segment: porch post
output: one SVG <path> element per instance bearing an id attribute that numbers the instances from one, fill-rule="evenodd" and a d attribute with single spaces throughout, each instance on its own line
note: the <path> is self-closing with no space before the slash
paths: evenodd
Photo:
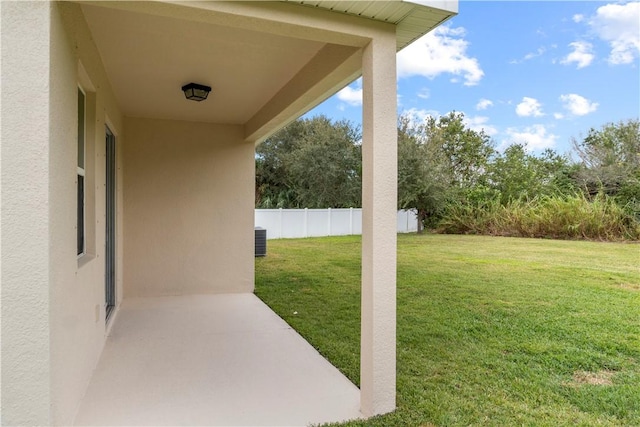
<path id="1" fill-rule="evenodd" d="M 374 38 L 364 50 L 363 59 L 363 132 L 362 155 L 363 166 L 362 197 L 363 214 L 362 223 L 361 379 L 361 410 L 365 417 L 389 412 L 395 410 L 396 382 L 396 223 L 397 201 L 397 143 L 396 42 L 395 33 L 391 31 Z"/>

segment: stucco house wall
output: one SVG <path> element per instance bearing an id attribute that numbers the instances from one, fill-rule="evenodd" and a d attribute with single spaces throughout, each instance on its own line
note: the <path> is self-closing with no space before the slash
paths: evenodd
<path id="1" fill-rule="evenodd" d="M 3 121 L 19 121 L 29 116 L 39 127 L 6 126 L 3 141 L 21 141 L 25 144 L 3 143 L 3 152 L 16 155 L 4 156 L 2 175 L 23 178 L 24 188 L 4 195 L 3 212 L 3 246 L 11 247 L 15 256 L 3 259 L 3 342 L 25 350 L 3 355 L 2 383 L 14 390 L 29 390 L 25 395 L 4 393 L 1 407 L 17 409 L 5 412 L 4 424 L 70 424 L 103 347 L 106 333 L 104 294 L 105 256 L 105 125 L 117 136 L 117 300 L 126 295 L 136 296 L 253 291 L 253 175 L 236 171 L 253 169 L 253 144 L 245 142 L 242 127 L 155 120 L 123 119 L 80 7 L 74 4 L 38 3 L 17 6 L 3 1 L 3 83 L 22 88 L 20 92 L 3 92 Z M 76 252 L 77 87 L 86 93 L 86 254 L 78 259 Z M 23 418 L 11 419 L 9 414 L 22 414 Z M 123 273 L 129 286 L 123 290 Z M 123 253 L 133 262 L 123 263 Z"/>
<path id="2" fill-rule="evenodd" d="M 128 143 L 124 146 L 125 183 L 124 210 L 124 242 L 127 261 L 124 267 L 125 297 L 245 292 L 252 292 L 254 287 L 253 227 L 254 157 L 254 144 L 245 142 L 242 126 L 201 123 L 167 120 L 127 118 L 124 125 Z"/>
<path id="3" fill-rule="evenodd" d="M 52 178 L 50 187 L 51 201 L 51 314 L 50 318 L 52 369 L 51 424 L 71 424 L 75 412 L 103 348 L 107 329 L 104 298 L 105 256 L 105 175 L 106 171 L 105 126 L 109 127 L 117 139 L 116 241 L 120 243 L 117 251 L 116 274 L 116 288 L 117 304 L 122 300 L 122 201 L 123 191 L 121 147 L 125 145 L 126 138 L 123 132 L 123 117 L 112 92 L 98 52 L 91 40 L 90 32 L 77 5 L 51 3 L 51 106 L 51 121 L 61 128 L 59 137 L 52 140 L 50 160 Z M 86 253 L 80 259 L 76 255 L 76 233 L 77 91 L 78 86 L 86 93 L 85 216 Z"/>
<path id="4" fill-rule="evenodd" d="M 3 342 L 18 351 L 2 354 L 2 388 L 25 392 L 2 394 L 3 424 L 70 425 L 72 420 L 103 348 L 109 324 L 105 323 L 105 125 L 116 135 L 117 159 L 117 276 L 116 287 L 117 305 L 124 296 L 146 296 L 253 291 L 253 180 L 254 144 L 245 142 L 242 126 L 130 118 L 123 117 L 79 4 L 39 2 L 19 5 L 2 2 L 3 58 L 3 83 L 21 91 L 3 91 L 3 144 L 3 178 L 22 179 L 22 187 L 3 194 L 3 249 L 10 247 L 14 256 L 3 258 Z M 86 255 L 76 256 L 77 138 L 77 91 L 79 86 L 86 95 L 86 166 L 85 187 Z M 26 117 L 39 125 L 26 128 L 18 123 Z"/>
<path id="5" fill-rule="evenodd" d="M 2 394 L 3 423 L 10 425 L 35 424 L 43 425 L 70 424 L 103 347 L 106 330 L 104 300 L 105 150 L 105 123 L 119 136 L 122 145 L 122 116 L 116 104 L 98 54 L 78 6 L 45 2 L 19 3 L 2 2 L 2 85 L 11 89 L 2 91 L 3 144 L 2 149 L 3 199 L 3 256 L 10 247 L 13 257 L 3 257 L 2 274 L 3 297 L 2 322 L 3 349 L 11 346 L 12 352 L 3 352 L 2 367 L 3 390 L 14 391 Z M 79 86 L 87 95 L 86 161 L 86 254 L 79 258 L 76 254 L 77 140 L 77 92 Z M 122 206 L 122 168 L 118 172 L 118 205 Z M 21 186 L 6 186 L 7 181 L 19 182 L 24 175 Z M 27 127 L 21 125 L 25 118 L 35 125 Z M 122 250 L 119 250 L 118 271 L 122 265 Z M 118 223 L 118 240 L 122 238 L 122 225 Z M 120 274 L 117 283 L 121 295 L 122 282 Z"/>
<path id="6" fill-rule="evenodd" d="M 0 12 L 2 39 L 2 143 L 1 149 L 2 205 L 1 227 L 2 239 L 2 262 L 1 266 L 2 288 L 2 350 L 11 346 L 12 352 L 2 352 L 2 422 L 16 425 L 22 420 L 31 420 L 35 423 L 46 424 L 49 419 L 49 403 L 51 382 L 49 320 L 49 213 L 50 195 L 48 186 L 49 178 L 49 68 L 49 30 L 50 24 L 49 5 L 45 3 L 34 4 L 27 9 L 14 3 L 0 2 Z M 40 125 L 30 129 L 22 125 L 25 116 Z M 10 395 L 4 391 L 7 384 L 16 390 Z M 28 17 L 31 25 L 26 27 L 22 20 Z M 8 186 L 10 180 L 21 185 Z M 8 145 L 9 139 L 17 142 Z"/>
<path id="7" fill-rule="evenodd" d="M 86 54 L 81 54 L 73 37 L 65 28 L 64 22 L 55 4 L 51 8 L 51 45 L 50 100 L 51 140 L 49 160 L 50 226 L 50 289 L 51 295 L 50 320 L 52 411 L 51 415 L 52 422 L 66 422 L 71 420 L 102 349 L 105 335 L 104 290 L 104 126 L 107 111 L 119 122 L 120 114 L 115 105 L 103 106 L 108 86 L 102 86 L 98 75 L 88 75 L 83 71 L 85 62 L 91 70 L 100 64 L 92 64 Z M 85 215 L 87 241 L 86 252 L 81 258 L 77 257 L 76 232 L 77 176 L 75 170 L 77 166 L 77 95 L 78 85 L 89 95 L 87 105 L 91 106 L 85 121 L 91 124 L 86 130 L 86 179 L 85 206 L 89 207 Z M 93 81 L 103 87 L 98 92 Z"/>

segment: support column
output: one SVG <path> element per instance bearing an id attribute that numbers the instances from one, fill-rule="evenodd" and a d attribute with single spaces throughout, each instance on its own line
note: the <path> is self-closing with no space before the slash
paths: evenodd
<path id="1" fill-rule="evenodd" d="M 363 60 L 363 134 L 362 153 L 363 159 L 362 202 L 363 209 L 362 226 L 362 290 L 361 321 L 361 411 L 366 417 L 389 412 L 395 410 L 396 386 L 396 236 L 397 188 L 397 104 L 396 81 L 396 43 L 395 32 L 390 31 L 377 37 L 364 49 Z"/>

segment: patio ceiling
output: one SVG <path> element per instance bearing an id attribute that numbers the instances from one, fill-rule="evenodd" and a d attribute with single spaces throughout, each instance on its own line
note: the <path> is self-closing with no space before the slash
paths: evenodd
<path id="1" fill-rule="evenodd" d="M 437 2 L 443 9 L 402 1 L 380 2 L 315 2 L 198 2 L 82 2 L 82 11 L 99 52 L 118 104 L 126 116 L 243 125 L 247 140 L 257 141 L 319 103 L 360 75 L 361 71 L 361 50 L 369 41 L 367 30 L 392 24 L 397 26 L 398 50 L 457 12 L 450 1 Z M 180 88 L 190 81 L 213 87 L 207 101 L 197 103 L 186 100 Z"/>
<path id="2" fill-rule="evenodd" d="M 175 18 L 94 6 L 85 4 L 82 8 L 118 100 L 125 115 L 136 117 L 147 117 L 233 124 L 244 124 L 284 86 L 325 45 L 317 42 Z M 180 86 L 190 82 L 195 82 L 212 86 L 212 92 L 205 102 L 197 103 L 186 100 Z"/>

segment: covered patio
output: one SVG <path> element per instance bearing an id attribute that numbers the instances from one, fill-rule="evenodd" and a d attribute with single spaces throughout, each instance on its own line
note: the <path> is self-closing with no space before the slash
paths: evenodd
<path id="1" fill-rule="evenodd" d="M 397 130 L 396 53 L 457 13 L 457 0 L 388 1 L 112 1 L 2 2 L 2 139 L 2 170 L 11 191 L 3 195 L 2 238 L 3 250 L 2 387 L 3 422 L 14 425 L 125 424 L 294 425 L 382 414 L 396 409 L 396 258 Z M 360 391 L 345 379 L 254 297 L 254 236 L 255 146 L 359 77 L 362 81 L 362 231 Z M 186 100 L 181 88 L 191 82 L 212 88 L 209 98 L 201 102 Z"/>
<path id="2" fill-rule="evenodd" d="M 361 418 L 359 390 L 281 319 L 253 294 L 219 294 L 127 299 L 122 304 L 118 318 L 109 334 L 102 357 L 96 369 L 75 421 L 75 425 L 138 426 L 146 425 L 167 426 L 299 426 Z"/>

